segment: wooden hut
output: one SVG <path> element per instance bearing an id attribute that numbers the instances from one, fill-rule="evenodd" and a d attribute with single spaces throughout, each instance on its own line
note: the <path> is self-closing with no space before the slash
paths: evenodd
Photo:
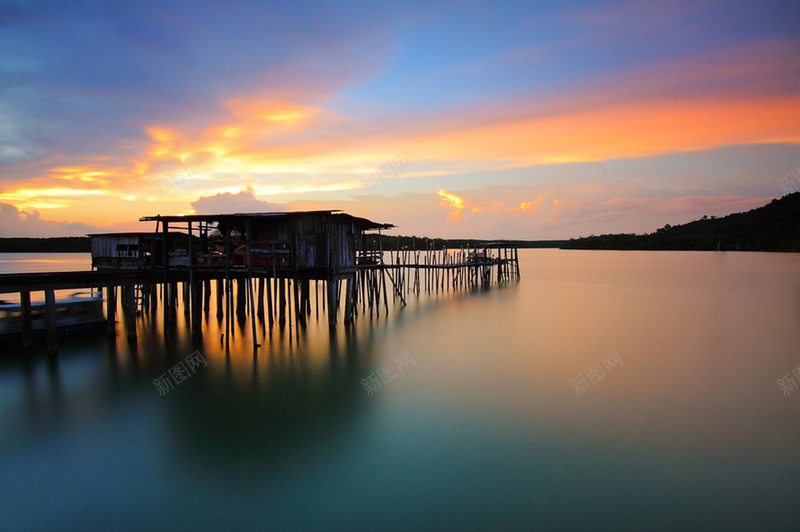
<path id="1" fill-rule="evenodd" d="M 139 232 L 120 232 L 118 233 L 97 233 L 88 235 L 91 239 L 92 267 L 98 270 L 142 270 L 162 265 L 159 258 L 164 256 L 164 239 L 153 233 Z M 188 266 L 188 235 L 175 232 L 167 238 L 166 254 L 167 259 L 171 264 Z M 196 241 L 198 237 L 192 237 Z"/>
<path id="2" fill-rule="evenodd" d="M 327 280 L 333 275 L 355 272 L 358 253 L 365 231 L 395 227 L 390 224 L 379 223 L 336 211 L 308 211 L 302 212 L 253 213 L 142 217 L 140 221 L 156 221 L 157 240 L 164 242 L 175 228 L 180 229 L 185 237 L 197 235 L 197 241 L 191 246 L 189 262 L 192 266 L 203 266 L 207 268 L 245 268 L 255 271 L 268 271 L 285 276 Z"/>

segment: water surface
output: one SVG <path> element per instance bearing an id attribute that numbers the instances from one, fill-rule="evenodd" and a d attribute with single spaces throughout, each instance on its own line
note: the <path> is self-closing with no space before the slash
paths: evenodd
<path id="1" fill-rule="evenodd" d="M 256 328 L 262 349 L 253 357 L 250 321 L 235 325 L 230 353 L 219 340 L 225 324 L 217 321 L 213 304 L 201 337 L 192 338 L 181 321 L 164 332 L 160 316 L 140 316 L 138 342 L 129 344 L 121 322 L 112 338 L 103 333 L 62 340 L 58 357 L 49 360 L 40 344 L 28 357 L 6 348 L 0 370 L 0 512 L 5 530 L 62 529 L 217 529 L 376 530 L 774 529 L 799 522 L 800 390 L 784 396 L 776 382 L 800 364 L 800 254 L 520 250 L 522 281 L 484 290 L 413 297 L 405 309 L 391 304 L 389 318 L 360 315 L 355 327 L 330 334 L 323 315 L 302 331 Z M 198 349 L 208 363 L 161 397 L 152 381 Z M 369 396 L 361 382 L 404 351 L 414 359 L 396 378 Z M 570 382 L 613 352 L 621 362 L 577 393 Z M 65 260 L 63 270 L 88 269 L 88 255 L 29 254 L 39 261 Z M 1 271 L 32 271 L 10 254 L 0 257 Z"/>

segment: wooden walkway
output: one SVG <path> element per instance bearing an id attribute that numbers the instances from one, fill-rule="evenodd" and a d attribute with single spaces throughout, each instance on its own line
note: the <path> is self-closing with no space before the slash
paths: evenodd
<path id="1" fill-rule="evenodd" d="M 40 291 L 45 293 L 47 319 L 48 350 L 54 354 L 57 350 L 55 291 L 101 288 L 105 290 L 106 316 L 109 332 L 115 332 L 118 292 L 128 337 L 137 338 L 137 313 L 155 313 L 161 303 L 165 325 L 175 323 L 180 296 L 187 323 L 194 331 L 201 332 L 203 313 L 209 312 L 211 298 L 216 297 L 217 317 L 226 321 L 226 346 L 233 316 L 242 321 L 249 315 L 253 330 L 254 350 L 260 346 L 256 341 L 256 320 L 272 328 L 274 324 L 298 331 L 311 318 L 313 297 L 315 319 L 319 319 L 320 313 L 327 314 L 330 326 L 334 328 L 341 313 L 346 324 L 351 324 L 360 314 L 372 316 L 389 313 L 389 300 L 404 307 L 410 298 L 424 293 L 435 294 L 518 281 L 520 277 L 517 249 L 513 246 L 486 244 L 478 247 L 457 249 L 383 250 L 358 251 L 354 267 L 315 277 L 285 268 L 252 266 L 171 266 L 167 269 L 0 274 L 0 293 L 19 293 L 22 313 L 22 342 L 25 347 L 32 345 L 30 293 Z"/>

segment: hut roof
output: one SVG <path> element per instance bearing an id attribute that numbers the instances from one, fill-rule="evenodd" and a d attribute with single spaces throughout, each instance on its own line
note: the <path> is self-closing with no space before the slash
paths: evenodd
<path id="1" fill-rule="evenodd" d="M 313 211 L 270 212 L 254 213 L 197 214 L 193 215 L 166 215 L 146 216 L 139 219 L 139 221 L 191 222 L 212 222 L 235 221 L 248 219 L 261 221 L 286 219 L 312 215 L 326 215 L 332 217 L 341 218 L 358 223 L 364 230 L 377 229 L 388 229 L 396 227 L 392 224 L 381 223 L 350 215 L 339 210 L 318 210 Z"/>
<path id="2" fill-rule="evenodd" d="M 98 233 L 94 233 L 86 234 L 86 236 L 93 237 L 140 237 L 142 238 L 153 237 L 156 235 L 152 230 L 147 232 L 120 232 Z M 187 233 L 179 231 L 169 232 L 170 236 L 178 237 L 182 235 L 186 237 Z"/>

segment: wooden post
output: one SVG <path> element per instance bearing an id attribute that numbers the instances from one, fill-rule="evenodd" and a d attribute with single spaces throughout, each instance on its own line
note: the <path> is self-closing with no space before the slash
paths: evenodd
<path id="1" fill-rule="evenodd" d="M 287 302 L 288 325 L 289 327 L 289 335 L 291 338 L 292 326 L 292 281 L 288 276 L 286 280 Z"/>
<path id="2" fill-rule="evenodd" d="M 277 284 L 278 278 L 276 270 L 276 245 L 273 241 L 272 246 L 272 278 L 269 280 L 272 285 L 272 289 L 270 289 L 268 293 L 268 297 L 274 292 L 275 296 L 274 299 L 276 306 L 278 302 L 278 291 Z M 270 325 L 272 324 L 274 315 L 278 313 L 271 306 L 270 311 Z"/>
<path id="3" fill-rule="evenodd" d="M 236 296 L 237 304 L 237 318 L 242 322 L 245 318 L 245 306 L 246 302 L 245 295 L 245 289 L 243 279 L 239 278 L 236 280 L 237 292 L 237 298 Z"/>
<path id="4" fill-rule="evenodd" d="M 108 333 L 115 333 L 116 311 L 116 286 L 111 285 L 106 288 L 106 306 L 107 328 Z"/>
<path id="5" fill-rule="evenodd" d="M 182 304 L 184 308 L 184 315 L 188 318 L 190 314 L 190 282 L 182 282 Z M 187 319 L 187 323 L 191 322 Z"/>
<path id="6" fill-rule="evenodd" d="M 344 320 L 346 325 L 351 323 L 353 321 L 354 293 L 354 286 L 356 278 L 356 274 L 355 273 L 348 275 L 346 281 L 345 306 L 345 313 Z"/>
<path id="7" fill-rule="evenodd" d="M 336 288 L 337 286 L 337 281 L 331 277 L 327 283 L 328 299 L 328 311 L 329 325 L 332 329 L 336 326 L 337 308 L 338 304 L 337 300 L 338 296 Z"/>
<path id="8" fill-rule="evenodd" d="M 286 321 L 286 289 L 284 279 L 278 279 L 279 289 L 279 324 L 284 325 Z"/>
<path id="9" fill-rule="evenodd" d="M 151 284 L 150 292 L 150 303 L 149 310 L 152 316 L 156 313 L 158 306 L 158 284 Z"/>
<path id="10" fill-rule="evenodd" d="M 258 292 L 257 299 L 258 297 L 257 311 L 257 315 L 262 323 L 264 316 L 264 297 L 265 281 L 264 277 L 258 277 Z"/>
<path id="11" fill-rule="evenodd" d="M 204 309 L 205 314 L 208 314 L 210 309 L 211 285 L 211 280 L 207 278 L 204 282 Z"/>
<path id="12" fill-rule="evenodd" d="M 25 348 L 33 346 L 32 323 L 32 318 L 30 294 L 30 291 L 24 291 L 20 293 L 22 317 L 22 344 Z"/>
<path id="13" fill-rule="evenodd" d="M 135 297 L 135 293 L 131 286 L 127 286 L 125 294 L 126 302 L 124 310 L 127 335 L 128 338 L 136 338 L 137 333 L 136 326 Z"/>
<path id="14" fill-rule="evenodd" d="M 272 327 L 274 318 L 273 313 L 274 309 L 273 307 L 272 284 L 272 278 L 268 278 L 266 281 L 267 297 L 267 307 L 268 321 L 270 328 Z"/>
<path id="15" fill-rule="evenodd" d="M 48 354 L 56 354 L 58 349 L 57 342 L 57 317 L 56 312 L 54 290 L 45 290 L 46 314 L 46 329 L 48 349 Z"/>
<path id="16" fill-rule="evenodd" d="M 230 324 L 232 304 L 231 299 L 230 272 L 230 262 L 231 258 L 230 247 L 230 228 L 225 226 L 225 310 L 226 327 L 225 338 L 226 351 L 230 346 L 230 338 L 231 324 Z"/>
<path id="17" fill-rule="evenodd" d="M 192 323 L 191 325 L 193 334 L 197 335 L 201 334 L 202 322 L 202 302 L 203 282 L 199 280 L 195 280 L 191 287 L 191 303 L 192 307 L 191 314 L 191 319 Z"/>
<path id="18" fill-rule="evenodd" d="M 163 221 L 163 238 L 162 255 L 163 265 L 164 271 L 166 276 L 169 267 L 168 256 L 168 233 L 169 229 L 167 221 Z"/>
<path id="19" fill-rule="evenodd" d="M 184 305 L 186 305 L 184 312 L 186 317 L 192 316 L 186 323 L 194 325 L 195 321 L 194 312 L 201 306 L 196 304 L 198 294 L 195 288 L 194 269 L 194 261 L 192 245 L 192 223 L 190 220 L 187 224 L 187 249 L 189 264 L 189 286 L 185 288 L 184 297 Z M 186 298 L 189 298 L 189 304 L 187 304 Z"/>
<path id="20" fill-rule="evenodd" d="M 306 315 L 308 318 L 311 314 L 310 299 L 310 279 L 305 279 L 303 282 L 303 287 L 305 295 L 305 303 Z"/>
<path id="21" fill-rule="evenodd" d="M 171 286 L 170 283 L 164 282 L 162 287 L 163 299 L 162 303 L 163 311 L 163 328 L 165 332 L 170 322 L 171 302 L 171 294 L 170 290 Z"/>
<path id="22" fill-rule="evenodd" d="M 216 279 L 216 314 L 218 321 L 222 318 L 224 314 L 223 307 L 223 297 L 224 283 L 224 279 Z"/>
<path id="23" fill-rule="evenodd" d="M 294 292 L 295 302 L 296 318 L 295 322 L 297 326 L 306 324 L 306 314 L 305 307 L 304 288 L 303 290 L 304 283 L 297 278 L 294 279 Z"/>
<path id="24" fill-rule="evenodd" d="M 227 350 L 230 346 L 230 338 L 232 329 L 231 325 L 233 305 L 232 298 L 233 289 L 231 283 L 233 282 L 229 278 L 225 280 L 225 325 L 226 329 L 225 336 L 225 344 Z"/>
<path id="25" fill-rule="evenodd" d="M 252 272 L 253 266 L 252 262 L 251 245 L 252 233 L 251 235 L 250 221 L 245 221 L 246 254 L 247 258 L 247 271 L 248 275 L 247 280 L 247 284 L 250 308 L 251 318 L 252 339 L 254 351 L 256 350 L 258 346 L 256 332 L 256 311 L 254 303 L 253 284 L 253 277 Z M 263 298 L 260 299 L 261 313 L 263 317 Z"/>

